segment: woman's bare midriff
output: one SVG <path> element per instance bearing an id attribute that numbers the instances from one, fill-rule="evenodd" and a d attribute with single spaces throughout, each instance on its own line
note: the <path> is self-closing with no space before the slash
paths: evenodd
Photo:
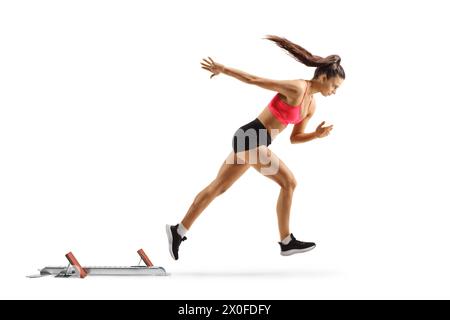
<path id="1" fill-rule="evenodd" d="M 273 141 L 277 135 L 278 134 L 282 132 L 287 126 L 288 125 L 285 125 L 275 118 L 269 109 L 267 105 L 257 117 L 262 123 L 266 128 L 268 130 L 272 140 Z"/>

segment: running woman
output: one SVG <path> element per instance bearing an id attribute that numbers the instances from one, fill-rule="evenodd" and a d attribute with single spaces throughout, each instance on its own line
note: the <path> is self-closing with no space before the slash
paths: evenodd
<path id="1" fill-rule="evenodd" d="M 325 120 L 318 125 L 313 132 L 304 132 L 316 109 L 314 94 L 320 93 L 324 96 L 334 95 L 345 79 L 344 68 L 340 65 L 341 59 L 338 55 L 330 55 L 325 58 L 312 54 L 300 46 L 284 38 L 272 35 L 268 35 L 264 38 L 272 41 L 298 61 L 309 67 L 316 67 L 313 79 L 276 80 L 259 77 L 234 68 L 228 67 L 215 61 L 209 57 L 201 62 L 202 68 L 212 73 L 210 79 L 222 73 L 246 83 L 277 92 L 270 102 L 255 119 L 239 128 L 235 133 L 232 140 L 233 149 L 222 164 L 215 179 L 201 191 L 197 195 L 181 222 L 175 225 L 166 225 L 170 254 L 176 261 L 179 257 L 178 253 L 181 242 L 187 239 L 185 235 L 194 222 L 210 203 L 218 196 L 222 194 L 251 167 L 278 184 L 280 188 L 276 209 L 279 228 L 281 255 L 286 256 L 311 250 L 315 247 L 315 243 L 298 241 L 290 231 L 289 224 L 290 211 L 293 194 L 297 184 L 295 177 L 283 161 L 278 158 L 269 148 L 275 137 L 285 129 L 289 124 L 293 124 L 290 140 L 292 144 L 303 143 L 328 136 L 332 129 L 333 125 L 325 126 Z"/>

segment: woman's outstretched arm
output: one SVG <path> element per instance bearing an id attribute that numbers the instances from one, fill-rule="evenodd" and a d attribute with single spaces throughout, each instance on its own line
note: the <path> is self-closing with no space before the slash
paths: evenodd
<path id="1" fill-rule="evenodd" d="M 222 64 L 215 62 L 208 56 L 209 60 L 203 59 L 202 68 L 212 72 L 211 78 L 216 75 L 223 73 L 227 75 L 235 78 L 248 84 L 256 85 L 265 89 L 276 91 L 286 96 L 295 96 L 299 94 L 299 90 L 301 90 L 299 82 L 296 80 L 276 80 L 264 78 L 250 74 L 238 69 L 225 66 Z"/>
<path id="2" fill-rule="evenodd" d="M 250 74 L 238 69 L 229 67 L 223 66 L 223 73 L 227 75 L 235 78 L 239 80 L 249 84 L 253 83 L 257 76 Z"/>

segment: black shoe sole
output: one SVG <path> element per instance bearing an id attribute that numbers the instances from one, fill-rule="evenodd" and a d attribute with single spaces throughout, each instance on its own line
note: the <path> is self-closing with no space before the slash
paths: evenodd
<path id="1" fill-rule="evenodd" d="M 176 260 L 175 256 L 172 249 L 173 247 L 173 238 L 171 230 L 171 226 L 170 225 L 166 225 L 166 231 L 168 239 L 169 245 L 169 251 L 173 259 Z"/>
<path id="2" fill-rule="evenodd" d="M 285 251 L 281 251 L 280 254 L 283 256 L 289 256 L 298 253 L 302 253 L 307 252 L 312 250 L 316 247 L 315 245 L 304 249 L 293 249 Z"/>

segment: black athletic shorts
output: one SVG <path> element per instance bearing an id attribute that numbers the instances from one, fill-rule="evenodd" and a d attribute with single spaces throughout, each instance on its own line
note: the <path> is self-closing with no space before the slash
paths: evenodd
<path id="1" fill-rule="evenodd" d="M 234 134 L 232 143 L 234 152 L 236 153 L 241 151 L 254 149 L 261 145 L 269 146 L 272 142 L 269 132 L 260 120 L 257 117 L 256 119 L 240 127 Z"/>

